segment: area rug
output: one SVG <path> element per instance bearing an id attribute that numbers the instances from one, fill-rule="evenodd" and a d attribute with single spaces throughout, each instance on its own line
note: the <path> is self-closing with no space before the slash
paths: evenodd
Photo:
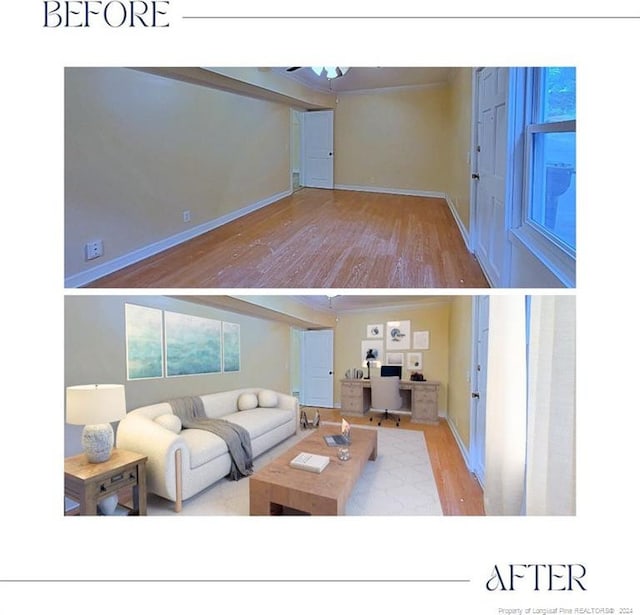
<path id="1" fill-rule="evenodd" d="M 443 515 L 423 433 L 395 428 L 373 427 L 364 426 L 365 429 L 378 429 L 378 455 L 376 461 L 368 462 L 346 505 L 346 514 L 356 516 L 372 515 L 377 516 L 405 515 L 420 516 L 434 516 Z M 171 502 L 149 493 L 147 507 L 148 515 L 178 515 L 197 516 L 228 515 L 247 516 L 249 512 L 249 480 L 245 478 L 239 481 L 220 480 L 209 488 L 184 502 L 182 513 L 175 513 Z M 312 430 L 304 430 L 257 458 L 254 463 L 255 470 L 259 470 L 296 443 L 311 434 Z M 324 425 L 332 424 L 324 421 Z"/>

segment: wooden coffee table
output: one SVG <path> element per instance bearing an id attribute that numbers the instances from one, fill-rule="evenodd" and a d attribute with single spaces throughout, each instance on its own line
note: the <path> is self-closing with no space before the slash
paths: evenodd
<path id="1" fill-rule="evenodd" d="M 250 476 L 250 515 L 276 515 L 289 513 L 304 513 L 312 515 L 343 515 L 348 497 L 366 465 L 368 460 L 375 460 L 377 456 L 377 430 L 371 429 L 351 428 L 350 460 L 340 461 L 337 456 L 338 447 L 329 447 L 322 436 L 338 434 L 341 428 L 337 426 L 322 426 L 264 468 Z M 331 461 L 321 473 L 315 473 L 290 467 L 289 463 L 299 452 L 304 452 L 328 456 Z"/>

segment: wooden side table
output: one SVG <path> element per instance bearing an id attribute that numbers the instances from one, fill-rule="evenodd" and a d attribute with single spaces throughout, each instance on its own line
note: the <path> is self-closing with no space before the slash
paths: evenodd
<path id="1" fill-rule="evenodd" d="M 146 515 L 147 511 L 146 474 L 146 465 L 147 457 L 130 451 L 114 448 L 110 459 L 102 463 L 90 463 L 84 453 L 79 455 L 65 459 L 64 476 L 64 495 L 79 503 L 79 515 L 97 515 L 97 503 L 102 499 L 119 491 L 124 488 L 131 487 L 133 496 L 131 507 L 127 507 L 130 515 Z"/>

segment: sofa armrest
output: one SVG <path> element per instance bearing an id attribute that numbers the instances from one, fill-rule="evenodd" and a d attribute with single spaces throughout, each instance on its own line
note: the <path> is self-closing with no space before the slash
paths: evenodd
<path id="1" fill-rule="evenodd" d="M 143 415 L 129 415 L 119 423 L 116 434 L 117 447 L 136 452 L 147 456 L 147 484 L 149 491 L 171 500 L 176 501 L 176 469 L 175 465 L 176 451 L 180 449 L 183 461 L 188 463 L 189 457 L 189 451 L 185 441 L 181 436 L 165 428 L 148 417 Z"/>
<path id="2" fill-rule="evenodd" d="M 276 392 L 278 399 L 278 407 L 284 410 L 290 410 L 297 424 L 299 421 L 299 401 L 297 397 L 290 395 Z"/>

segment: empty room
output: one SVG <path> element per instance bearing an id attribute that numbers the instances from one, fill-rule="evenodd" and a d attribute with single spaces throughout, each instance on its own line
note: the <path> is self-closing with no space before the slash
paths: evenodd
<path id="1" fill-rule="evenodd" d="M 558 67 L 526 68 L 344 68 L 330 67 L 236 68 L 79 68 L 65 69 L 65 287 L 190 288 L 549 288 L 575 287 L 575 69 Z"/>

